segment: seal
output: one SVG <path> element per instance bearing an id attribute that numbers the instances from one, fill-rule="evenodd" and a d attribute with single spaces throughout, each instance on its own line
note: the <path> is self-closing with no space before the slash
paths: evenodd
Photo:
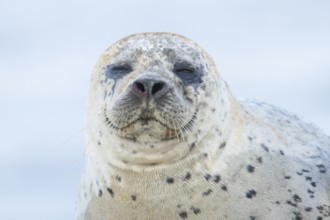
<path id="1" fill-rule="evenodd" d="M 200 46 L 185 37 L 170 33 L 142 33 L 129 36 L 117 42 L 105 51 L 96 65 L 91 82 L 87 122 L 87 137 L 86 162 L 81 184 L 78 202 L 77 220 L 118 220 L 191 219 L 207 220 L 230 219 L 234 220 L 277 219 L 330 219 L 330 138 L 313 125 L 304 122 L 294 115 L 268 104 L 247 100 L 239 101 L 234 98 L 225 82 L 219 75 L 212 59 Z"/>

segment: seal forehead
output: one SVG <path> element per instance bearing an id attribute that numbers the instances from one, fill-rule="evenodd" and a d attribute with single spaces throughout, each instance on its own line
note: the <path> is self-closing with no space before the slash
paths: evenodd
<path id="1" fill-rule="evenodd" d="M 125 38 L 117 43 L 109 50 L 113 52 L 114 57 L 118 60 L 123 59 L 133 59 L 143 55 L 144 57 L 148 57 L 153 60 L 166 57 L 173 62 L 178 59 L 184 59 L 189 60 L 195 62 L 203 60 L 203 54 L 201 50 L 191 41 L 187 39 L 177 36 L 154 34 L 143 34 L 139 35 L 134 35 L 128 38 Z"/>
<path id="2" fill-rule="evenodd" d="M 192 44 L 193 47 L 199 47 L 196 43 L 189 39 L 183 36 L 177 34 L 167 33 L 137 33 L 139 34 L 134 34 L 126 37 L 120 40 L 116 43 L 113 45 L 123 45 L 127 43 L 128 42 L 133 41 L 136 43 L 144 43 L 147 41 L 151 43 L 149 44 L 163 44 L 174 45 L 182 43 L 188 44 Z"/>

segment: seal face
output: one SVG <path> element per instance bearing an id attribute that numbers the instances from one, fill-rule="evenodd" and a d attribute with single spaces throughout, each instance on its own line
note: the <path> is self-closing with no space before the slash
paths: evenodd
<path id="1" fill-rule="evenodd" d="M 90 108 L 93 112 L 89 113 L 89 127 L 94 127 L 93 135 L 103 147 L 108 144 L 113 142 L 114 138 L 119 138 L 120 144 L 111 147 L 113 158 L 112 163 L 132 162 L 132 164 L 152 164 L 161 162 L 178 160 L 188 154 L 194 144 L 207 133 L 207 129 L 200 129 L 198 120 L 199 116 L 211 112 L 215 114 L 217 106 L 215 102 L 210 101 L 217 95 L 216 89 L 221 86 L 224 90 L 226 85 L 217 85 L 217 75 L 212 61 L 204 51 L 194 43 L 183 37 L 175 34 L 145 34 L 133 35 L 118 42 L 106 51 L 97 65 L 93 79 L 90 100 Z"/>
<path id="2" fill-rule="evenodd" d="M 197 51 L 186 45 L 168 36 L 144 36 L 142 37 L 136 37 L 124 43 L 119 47 L 114 59 L 109 60 L 104 72 L 102 76 L 106 105 L 104 109 L 105 120 L 110 129 L 119 136 L 136 140 L 144 133 L 150 136 L 146 139 L 164 141 L 175 138 L 184 136 L 184 131 L 189 130 L 195 120 L 197 108 L 196 103 L 197 89 L 203 83 L 202 78 L 206 69 L 203 69 L 205 62 L 203 58 Z M 109 90 L 109 83 L 113 85 Z"/>
<path id="3" fill-rule="evenodd" d="M 91 84 L 88 113 L 87 159 L 78 202 L 78 220 L 107 220 L 189 219 L 325 219 L 330 216 L 330 138 L 314 127 L 301 121 L 297 117 L 270 105 L 250 101 L 238 102 L 231 94 L 225 82 L 221 79 L 211 58 L 200 46 L 185 37 L 169 33 L 142 33 L 129 36 L 117 42 L 104 52 L 95 68 Z"/>

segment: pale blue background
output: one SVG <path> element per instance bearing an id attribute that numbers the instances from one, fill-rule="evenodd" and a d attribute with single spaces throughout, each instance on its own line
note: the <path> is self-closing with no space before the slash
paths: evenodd
<path id="1" fill-rule="evenodd" d="M 188 36 L 204 47 L 214 58 L 222 75 L 227 81 L 236 96 L 253 98 L 275 104 L 298 114 L 308 121 L 314 122 L 330 134 L 330 2 L 326 0 L 276 0 L 271 1 L 257 0 L 180 0 L 152 1 L 104 0 L 84 1 L 50 0 L 0 0 L 0 220 L 73 220 L 76 196 L 83 162 L 84 138 L 84 121 L 89 82 L 92 69 L 101 52 L 115 41 L 128 34 L 145 31 L 164 31 L 175 32 Z"/>

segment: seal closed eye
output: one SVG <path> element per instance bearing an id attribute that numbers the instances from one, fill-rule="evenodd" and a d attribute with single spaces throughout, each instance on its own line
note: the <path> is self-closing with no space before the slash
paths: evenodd
<path id="1" fill-rule="evenodd" d="M 199 84 L 202 82 L 201 79 L 201 71 L 197 68 L 193 66 L 193 64 L 186 62 L 180 62 L 174 64 L 173 72 L 179 77 L 186 86 L 192 84 Z"/>
<path id="2" fill-rule="evenodd" d="M 132 67 L 128 64 L 124 64 L 126 63 L 122 64 L 111 64 L 107 67 L 106 76 L 107 78 L 112 79 L 119 79 L 123 77 L 124 75 L 128 74 L 133 71 Z"/>

